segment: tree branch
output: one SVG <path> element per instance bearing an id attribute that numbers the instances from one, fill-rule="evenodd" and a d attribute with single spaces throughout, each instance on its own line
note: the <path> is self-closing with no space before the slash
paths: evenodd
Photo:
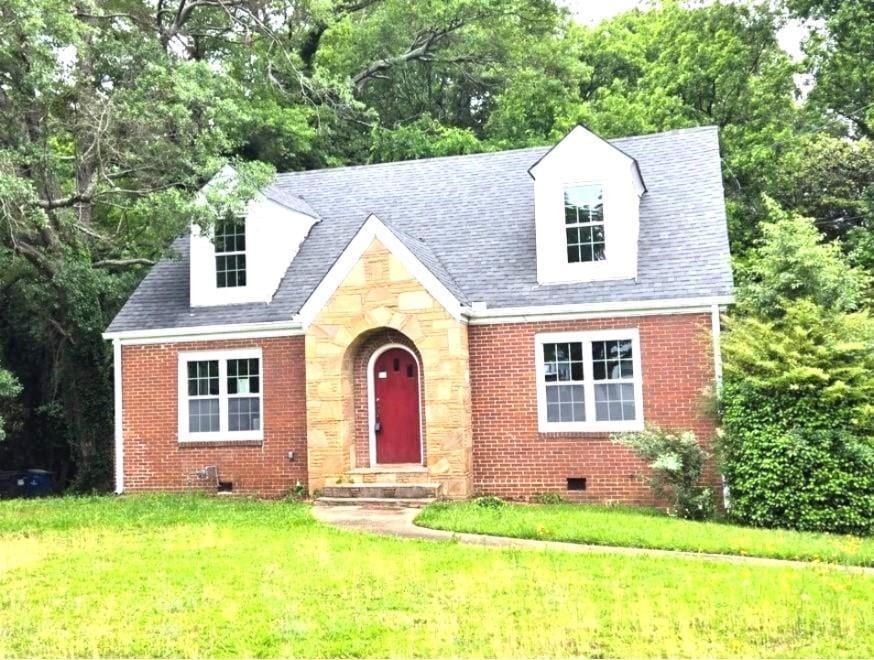
<path id="1" fill-rule="evenodd" d="M 408 50 L 404 53 L 391 57 L 376 60 L 363 70 L 352 77 L 352 81 L 359 93 L 372 79 L 384 78 L 384 72 L 399 65 L 413 61 L 426 61 L 433 58 L 433 51 L 450 35 L 466 25 L 465 20 L 455 19 L 442 28 L 432 28 L 421 31 L 416 37 Z"/>
<path id="2" fill-rule="evenodd" d="M 108 259 L 97 261 L 92 264 L 92 267 L 114 269 L 122 269 L 134 266 L 151 266 L 155 264 L 155 261 L 143 258 L 133 258 L 129 259 Z"/>

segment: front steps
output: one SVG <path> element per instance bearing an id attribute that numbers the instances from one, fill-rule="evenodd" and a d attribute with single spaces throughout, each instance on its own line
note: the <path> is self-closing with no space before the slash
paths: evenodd
<path id="1" fill-rule="evenodd" d="M 325 486 L 316 503 L 322 505 L 350 505 L 390 507 L 423 507 L 437 499 L 440 495 L 440 483 L 386 483 L 353 483 Z"/>

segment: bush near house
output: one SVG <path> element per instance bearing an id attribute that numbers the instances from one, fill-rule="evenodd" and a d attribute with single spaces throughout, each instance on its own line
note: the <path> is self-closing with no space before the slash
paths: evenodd
<path id="1" fill-rule="evenodd" d="M 685 519 L 702 520 L 711 516 L 714 512 L 713 491 L 700 485 L 700 480 L 705 463 L 710 457 L 692 432 L 671 433 L 650 425 L 644 432 L 617 434 L 612 437 L 613 441 L 631 448 L 639 457 L 648 462 L 651 469 L 650 484 L 656 497 L 671 502 L 668 512 L 672 515 Z"/>
<path id="2" fill-rule="evenodd" d="M 772 222 L 764 226 L 764 238 L 748 268 L 741 268 L 736 315 L 728 320 L 723 352 L 725 359 L 725 381 L 721 393 L 723 470 L 731 489 L 731 517 L 749 525 L 847 533 L 870 534 L 874 529 L 874 321 L 863 307 L 867 278 L 849 264 L 836 244 L 825 245 L 811 220 L 786 215 L 770 203 Z"/>

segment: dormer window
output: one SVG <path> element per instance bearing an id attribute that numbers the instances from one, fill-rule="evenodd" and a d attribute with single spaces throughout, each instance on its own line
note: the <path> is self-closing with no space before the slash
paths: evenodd
<path id="1" fill-rule="evenodd" d="M 564 189 L 564 208 L 567 257 L 568 263 L 593 262 L 605 260 L 605 241 L 602 185 L 594 184 L 576 185 Z"/>
<path id="2" fill-rule="evenodd" d="M 245 219 L 234 219 L 224 221 L 216 226 L 215 236 L 216 282 L 217 288 L 240 287 L 246 286 L 246 256 Z"/>

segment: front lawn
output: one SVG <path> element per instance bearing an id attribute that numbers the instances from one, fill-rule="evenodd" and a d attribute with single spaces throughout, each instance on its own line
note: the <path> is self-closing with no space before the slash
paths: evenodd
<path id="1" fill-rule="evenodd" d="M 874 595 L 874 577 L 831 569 L 748 566 L 692 560 L 480 548 L 453 543 L 392 539 L 335 530 L 313 521 L 307 505 L 213 498 L 156 496 L 0 502 L 0 656 L 529 656 L 533 655 L 664 656 L 871 656 L 874 652 L 874 619 L 868 615 Z"/>
<path id="2" fill-rule="evenodd" d="M 655 512 L 625 508 L 568 504 L 538 505 L 507 503 L 496 508 L 483 506 L 474 500 L 469 502 L 435 503 L 424 510 L 415 521 L 421 526 L 444 530 L 524 538 L 632 547 L 638 547 L 829 562 L 855 565 L 874 566 L 874 539 L 783 530 L 766 530 L 709 522 L 694 522 L 669 517 Z"/>

